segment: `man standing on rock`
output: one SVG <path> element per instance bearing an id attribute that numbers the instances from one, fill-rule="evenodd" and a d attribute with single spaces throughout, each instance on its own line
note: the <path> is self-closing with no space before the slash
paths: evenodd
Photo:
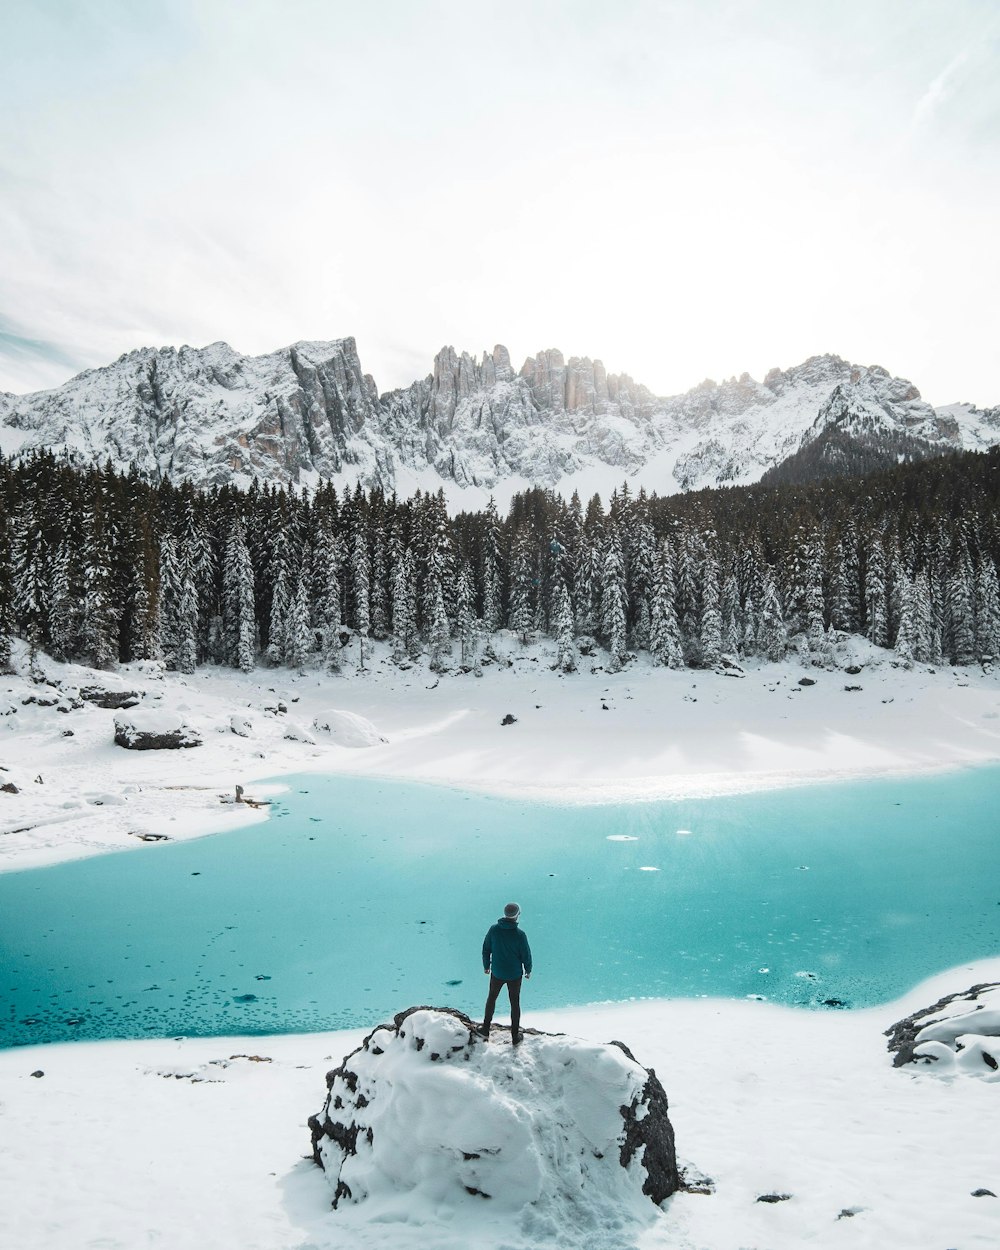
<path id="1" fill-rule="evenodd" d="M 482 950 L 484 974 L 490 975 L 490 986 L 482 1024 L 478 1031 L 484 1037 L 488 1037 L 494 1011 L 501 988 L 506 984 L 510 1001 L 512 1044 L 517 1045 L 521 1042 L 520 1023 L 520 994 L 522 974 L 530 980 L 532 968 L 532 957 L 526 934 L 518 928 L 520 909 L 518 903 L 508 903 L 504 909 L 504 915 L 487 931 Z"/>

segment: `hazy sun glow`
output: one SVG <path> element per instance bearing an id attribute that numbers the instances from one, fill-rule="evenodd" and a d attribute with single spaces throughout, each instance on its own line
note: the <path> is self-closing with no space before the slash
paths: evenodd
<path id="1" fill-rule="evenodd" d="M 1000 12 L 994 0 L 804 3 L 800 0 L 631 2 L 452 3 L 175 0 L 52 0 L 4 9 L 0 29 L 0 390 L 34 390 L 141 345 L 226 340 L 242 351 L 260 353 L 302 338 L 357 337 L 362 361 L 383 389 L 423 376 L 443 343 L 476 352 L 504 341 L 516 361 L 545 346 L 597 356 L 665 395 L 746 369 L 756 375 L 828 351 L 910 377 L 932 402 L 999 403 Z"/>

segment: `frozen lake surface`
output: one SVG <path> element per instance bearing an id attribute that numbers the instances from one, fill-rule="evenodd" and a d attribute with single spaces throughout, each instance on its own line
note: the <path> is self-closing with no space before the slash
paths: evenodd
<path id="1" fill-rule="evenodd" d="M 264 824 L 187 843 L 151 844 L 138 850 L 0 876 L 0 1045 L 69 1039 L 310 1031 L 368 1025 L 414 1003 L 452 1005 L 479 1016 L 485 989 L 480 959 L 481 937 L 509 899 L 520 901 L 537 968 L 521 999 L 525 1009 L 652 996 L 760 996 L 782 1003 L 829 1009 L 886 1002 L 938 970 L 1000 952 L 1000 768 L 980 768 L 932 775 L 671 802 L 571 807 L 495 798 L 443 788 L 339 777 L 297 777 Z"/>

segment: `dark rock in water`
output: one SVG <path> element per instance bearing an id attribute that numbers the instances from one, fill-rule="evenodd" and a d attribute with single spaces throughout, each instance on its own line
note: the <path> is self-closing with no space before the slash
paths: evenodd
<path id="1" fill-rule="evenodd" d="M 257 995 L 250 993 L 235 996 L 233 1001 L 239 1003 L 249 1003 L 257 1001 Z"/>
<path id="2" fill-rule="evenodd" d="M 309 1118 L 313 1159 L 327 1172 L 335 1207 L 343 1201 L 358 1202 L 397 1188 L 417 1201 L 423 1188 L 439 1202 L 442 1189 L 453 1193 L 456 1201 L 489 1200 L 494 1207 L 514 1211 L 544 1199 L 548 1214 L 576 1220 L 583 1191 L 588 1220 L 600 1209 L 618 1229 L 623 1214 L 643 1219 L 649 1201 L 658 1204 L 682 1188 L 666 1094 L 654 1071 L 643 1067 L 620 1041 L 600 1045 L 524 1027 L 517 1046 L 508 1027 L 495 1024 L 487 1041 L 467 1015 L 452 1008 L 412 1007 L 373 1031 L 326 1079 L 328 1095 L 321 1112 Z"/>
<path id="3" fill-rule="evenodd" d="M 756 1196 L 755 1202 L 760 1203 L 775 1204 L 791 1200 L 793 1195 L 785 1193 L 767 1193 Z"/>
<path id="4" fill-rule="evenodd" d="M 994 1072 L 1000 1067 L 1000 982 L 976 984 L 965 991 L 945 996 L 932 1005 L 912 1014 L 885 1031 L 894 1068 L 913 1062 L 951 1064 L 955 1059 L 964 1070 Z M 976 1037 L 979 1043 L 974 1046 L 968 1044 L 968 1037 Z M 966 1044 L 958 1044 L 958 1037 L 967 1038 Z M 996 1046 L 986 1046 L 992 1039 L 996 1039 Z"/>
<path id="5" fill-rule="evenodd" d="M 807 687 L 815 685 L 816 683 L 815 679 L 808 677 L 803 677 L 798 680 L 798 685 L 802 687 Z"/>
<path id="6" fill-rule="evenodd" d="M 510 725 L 516 723 L 517 720 L 518 719 L 508 712 L 501 721 L 501 725 L 504 726 Z"/>
<path id="7" fill-rule="evenodd" d="M 823 1005 L 832 1008 L 843 1008 L 847 1006 L 847 1003 L 843 1000 L 833 997 L 823 1000 Z"/>

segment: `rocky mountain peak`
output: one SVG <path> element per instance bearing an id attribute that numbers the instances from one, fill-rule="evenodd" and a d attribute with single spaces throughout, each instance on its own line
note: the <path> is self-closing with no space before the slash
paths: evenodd
<path id="1" fill-rule="evenodd" d="M 787 370 L 771 369 L 760 383 L 745 372 L 720 383 L 708 380 L 681 395 L 661 399 L 625 373 L 609 373 L 600 359 L 547 349 L 528 357 L 517 372 L 503 344 L 475 356 L 447 345 L 435 356 L 431 373 L 408 387 L 380 394 L 373 378 L 363 371 L 355 338 L 300 342 L 259 357 L 244 357 L 228 344 L 137 349 L 104 368 L 87 370 L 55 390 L 23 396 L 0 396 L 0 451 L 8 455 L 44 445 L 81 462 L 111 459 L 154 478 L 165 475 L 205 485 L 260 479 L 289 485 L 322 477 L 395 489 L 399 480 L 501 493 L 535 484 L 607 494 L 625 474 L 642 475 L 643 484 L 656 492 L 752 481 L 834 429 L 838 441 L 876 438 L 903 456 L 1000 443 L 1000 410 L 958 405 L 935 412 L 912 383 L 878 366 L 856 366 L 835 355 L 817 355 Z"/>

